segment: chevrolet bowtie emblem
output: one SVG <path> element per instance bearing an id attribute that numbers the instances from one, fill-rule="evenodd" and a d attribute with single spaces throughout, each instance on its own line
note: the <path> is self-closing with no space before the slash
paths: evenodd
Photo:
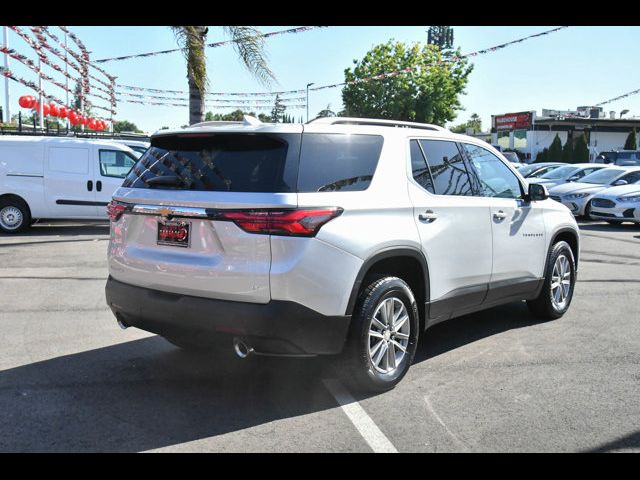
<path id="1" fill-rule="evenodd" d="M 168 218 L 173 212 L 174 211 L 169 208 L 162 208 L 158 210 L 158 213 L 163 217 Z"/>

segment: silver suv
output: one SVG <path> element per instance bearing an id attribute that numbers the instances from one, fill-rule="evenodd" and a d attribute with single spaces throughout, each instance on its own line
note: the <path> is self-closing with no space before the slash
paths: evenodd
<path id="1" fill-rule="evenodd" d="M 335 117 L 314 120 L 306 124 L 262 124 L 250 118 L 237 125 L 212 126 L 205 123 L 181 130 L 161 131 L 152 136 L 151 145 L 116 191 L 108 208 L 111 221 L 107 302 L 122 327 L 134 326 L 155 333 L 184 348 L 201 348 L 226 335 L 240 358 L 252 354 L 303 356 L 342 354 L 343 365 L 365 389 L 381 391 L 395 386 L 411 366 L 419 336 L 438 322 L 505 303 L 525 300 L 535 316 L 548 319 L 563 316 L 570 304 L 576 279 L 579 250 L 579 230 L 568 208 L 549 199 L 544 185 L 528 185 L 500 153 L 484 142 L 428 124 Z"/>

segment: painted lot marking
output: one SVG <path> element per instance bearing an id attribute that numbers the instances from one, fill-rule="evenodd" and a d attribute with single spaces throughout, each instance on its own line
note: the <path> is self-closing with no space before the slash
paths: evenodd
<path id="1" fill-rule="evenodd" d="M 397 450 L 362 407 L 342 385 L 338 380 L 332 379 L 324 379 L 323 382 L 347 416 L 367 443 L 375 453 L 398 453 Z"/>

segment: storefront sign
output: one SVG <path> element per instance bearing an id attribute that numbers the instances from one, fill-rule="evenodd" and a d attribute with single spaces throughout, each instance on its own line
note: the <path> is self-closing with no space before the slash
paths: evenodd
<path id="1" fill-rule="evenodd" d="M 532 112 L 521 112 L 515 113 L 494 116 L 495 126 L 496 130 L 503 130 L 526 129 L 530 128 L 532 124 Z"/>

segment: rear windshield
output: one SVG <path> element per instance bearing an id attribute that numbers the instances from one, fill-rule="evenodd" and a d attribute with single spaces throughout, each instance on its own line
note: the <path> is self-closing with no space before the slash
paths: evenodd
<path id="1" fill-rule="evenodd" d="M 374 135 L 323 134 L 243 134 L 188 134 L 153 138 L 151 146 L 138 161 L 124 181 L 123 186 L 133 188 L 178 189 L 241 192 L 303 192 L 364 190 L 369 186 L 377 165 L 382 147 L 383 137 Z M 165 177 L 162 182 L 157 177 Z"/>
<path id="2" fill-rule="evenodd" d="M 169 188 L 208 191 L 250 192 L 295 192 L 296 168 L 300 135 L 292 134 L 277 135 L 261 134 L 185 134 L 179 135 L 153 138 L 150 147 L 139 160 L 123 183 L 123 187 L 142 188 Z M 161 183 L 148 182 L 157 176 L 178 177 L 175 182 Z"/>

